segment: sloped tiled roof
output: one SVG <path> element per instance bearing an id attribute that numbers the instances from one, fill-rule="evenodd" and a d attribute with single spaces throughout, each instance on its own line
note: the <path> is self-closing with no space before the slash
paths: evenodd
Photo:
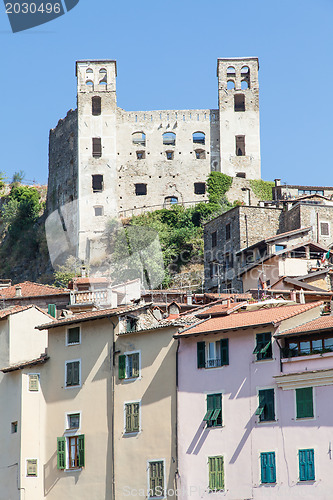
<path id="1" fill-rule="evenodd" d="M 5 373 L 22 369 L 26 367 L 33 366 L 45 363 L 49 358 L 46 354 L 42 354 L 40 357 L 33 360 L 26 361 L 0 369 L 3 373 Z"/>
<path id="2" fill-rule="evenodd" d="M 84 312 L 71 315 L 53 322 L 50 324 L 43 324 L 35 327 L 40 330 L 54 328 L 61 326 L 95 320 L 103 318 L 110 317 L 142 309 L 147 309 L 145 308 L 150 307 L 151 303 L 146 303 L 142 305 L 121 306 L 116 308 L 110 309 L 104 309 L 93 311 Z"/>
<path id="3" fill-rule="evenodd" d="M 227 330 L 239 329 L 262 325 L 266 325 L 270 324 L 275 325 L 282 321 L 290 318 L 307 311 L 315 307 L 322 305 L 323 301 L 318 301 L 312 303 L 275 307 L 253 311 L 235 312 L 227 316 L 212 318 L 206 320 L 199 324 L 182 331 L 174 337 L 178 338 L 205 333 L 215 332 Z"/>
<path id="4" fill-rule="evenodd" d="M 18 305 L 14 306 L 3 309 L 0 310 L 0 319 L 4 319 L 9 316 L 17 313 L 22 312 L 31 308 L 34 308 L 41 312 L 48 317 L 53 320 L 55 319 L 37 306 L 32 304 L 29 305 L 22 306 Z"/>
<path id="5" fill-rule="evenodd" d="M 207 308 L 207 309 L 201 312 L 195 313 L 194 313 L 197 317 L 212 316 L 223 316 L 228 315 L 245 305 L 248 302 L 235 302 L 237 303 L 225 304 L 217 304 Z"/>
<path id="6" fill-rule="evenodd" d="M 31 297 L 37 297 L 55 295 L 59 295 L 70 294 L 69 290 L 62 288 L 58 288 L 48 285 L 41 284 L 28 281 L 4 288 L 0 290 L 0 298 L 7 299 L 17 299 Z M 17 297 L 16 294 L 16 287 L 21 286 L 21 296 Z"/>
<path id="7" fill-rule="evenodd" d="M 309 333 L 316 332 L 322 330 L 333 330 L 333 316 L 329 315 L 325 315 L 313 320 L 308 322 L 297 327 L 280 333 L 275 336 L 280 337 L 290 336 L 302 333 Z"/>

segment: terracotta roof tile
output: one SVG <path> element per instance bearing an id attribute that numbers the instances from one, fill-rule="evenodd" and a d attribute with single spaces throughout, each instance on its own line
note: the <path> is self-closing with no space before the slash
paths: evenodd
<path id="1" fill-rule="evenodd" d="M 143 305 L 121 306 L 116 308 L 110 309 L 104 309 L 93 311 L 84 312 L 71 315 L 53 322 L 50 324 L 43 324 L 35 327 L 40 330 L 46 329 L 55 328 L 59 326 L 78 323 L 119 315 L 125 313 L 147 308 L 150 307 L 151 303 L 146 303 Z"/>
<path id="2" fill-rule="evenodd" d="M 275 336 L 280 337 L 289 336 L 302 333 L 309 333 L 318 331 L 323 330 L 333 329 L 333 316 L 329 315 L 325 315 L 313 320 L 308 322 L 297 327 L 280 333 Z"/>
<path id="3" fill-rule="evenodd" d="M 208 319 L 197 325 L 184 330 L 174 337 L 184 337 L 204 333 L 245 328 L 261 325 L 271 324 L 275 325 L 282 321 L 307 311 L 324 303 L 321 300 L 313 303 L 275 307 L 253 311 L 235 312 L 227 316 L 212 318 Z"/>
<path id="4" fill-rule="evenodd" d="M 41 354 L 41 356 L 40 357 L 33 360 L 26 361 L 0 369 L 3 373 L 5 373 L 22 369 L 29 366 L 34 366 L 36 365 L 45 363 L 49 358 L 50 357 L 45 354 Z"/>
<path id="5" fill-rule="evenodd" d="M 4 319 L 9 316 L 13 314 L 21 312 L 31 308 L 34 308 L 41 312 L 48 317 L 53 320 L 55 319 L 37 306 L 32 304 L 28 305 L 22 306 L 18 305 L 10 307 L 3 309 L 0 310 L 0 319 Z"/>
<path id="6" fill-rule="evenodd" d="M 207 308 L 207 309 L 201 312 L 195 313 L 194 313 L 197 317 L 210 316 L 208 315 L 215 316 L 224 316 L 229 314 L 245 305 L 248 302 L 237 302 L 233 303 L 229 304 L 231 305 L 225 304 L 217 304 Z"/>
<path id="7" fill-rule="evenodd" d="M 70 294 L 69 290 L 61 288 L 58 288 L 48 285 L 41 284 L 28 281 L 4 288 L 0 290 L 0 298 L 6 299 L 10 299 L 14 298 L 17 299 L 27 297 L 47 296 L 51 295 L 55 295 Z M 21 287 L 21 296 L 17 297 L 16 294 L 16 289 L 17 285 Z"/>

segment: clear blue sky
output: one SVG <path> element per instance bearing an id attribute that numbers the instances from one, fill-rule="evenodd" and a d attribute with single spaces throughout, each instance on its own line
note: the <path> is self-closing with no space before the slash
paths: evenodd
<path id="1" fill-rule="evenodd" d="M 12 35 L 3 3 L 0 10 L 1 70 L 1 169 L 10 178 L 15 171 L 24 170 L 26 179 L 46 183 L 48 164 L 48 133 L 76 102 L 75 59 L 116 59 L 118 68 L 117 89 L 118 105 L 127 110 L 217 108 L 216 58 L 220 57 L 258 56 L 260 65 L 259 75 L 261 119 L 262 178 L 269 181 L 277 177 L 290 184 L 333 185 L 332 155 L 333 129 L 333 101 L 330 89 L 333 84 L 332 38 L 333 0 L 252 0 L 192 0 L 145 1 L 121 0 L 80 0 L 79 4 L 65 15 L 40 27 Z"/>

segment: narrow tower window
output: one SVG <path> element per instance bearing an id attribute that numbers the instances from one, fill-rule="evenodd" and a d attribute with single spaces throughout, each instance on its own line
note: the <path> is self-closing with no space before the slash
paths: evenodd
<path id="1" fill-rule="evenodd" d="M 233 66 L 229 66 L 227 69 L 227 76 L 236 76 L 235 68 Z"/>
<path id="2" fill-rule="evenodd" d="M 97 174 L 93 175 L 92 176 L 92 188 L 94 193 L 103 191 L 103 175 Z"/>
<path id="3" fill-rule="evenodd" d="M 99 84 L 102 85 L 106 85 L 107 83 L 107 72 L 105 68 L 101 68 L 99 72 Z"/>
<path id="4" fill-rule="evenodd" d="M 234 97 L 234 111 L 237 112 L 241 112 L 245 111 L 245 98 L 244 94 L 236 94 Z"/>
<path id="5" fill-rule="evenodd" d="M 97 116 L 101 114 L 101 97 L 97 96 L 93 96 L 92 99 L 92 114 L 93 116 Z"/>
<path id="6" fill-rule="evenodd" d="M 205 134 L 202 132 L 196 132 L 192 134 L 193 142 L 195 144 L 200 144 L 205 145 Z"/>
<path id="7" fill-rule="evenodd" d="M 93 138 L 92 141 L 92 155 L 94 158 L 98 158 L 102 156 L 102 151 L 101 138 Z"/>
<path id="8" fill-rule="evenodd" d="M 236 136 L 236 155 L 239 156 L 245 156 L 245 136 L 243 135 L 238 135 L 240 136 Z"/>

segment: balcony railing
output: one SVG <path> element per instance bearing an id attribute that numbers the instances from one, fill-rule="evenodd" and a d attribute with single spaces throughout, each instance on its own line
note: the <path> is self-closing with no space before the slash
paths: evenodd
<path id="1" fill-rule="evenodd" d="M 105 290 L 85 291 L 78 291 L 71 293 L 70 298 L 71 305 L 89 303 L 110 304 L 110 298 L 108 295 L 108 290 L 104 289 Z"/>
<path id="2" fill-rule="evenodd" d="M 206 362 L 206 368 L 218 367 L 221 366 L 221 358 L 217 358 L 215 359 L 208 359 Z"/>
<path id="3" fill-rule="evenodd" d="M 307 348 L 303 349 L 297 349 L 283 348 L 282 351 L 282 358 L 287 358 L 305 356 L 328 353 L 329 352 L 333 352 L 333 346 L 331 347 L 327 347 L 320 349 L 314 349 L 312 350 Z"/>

